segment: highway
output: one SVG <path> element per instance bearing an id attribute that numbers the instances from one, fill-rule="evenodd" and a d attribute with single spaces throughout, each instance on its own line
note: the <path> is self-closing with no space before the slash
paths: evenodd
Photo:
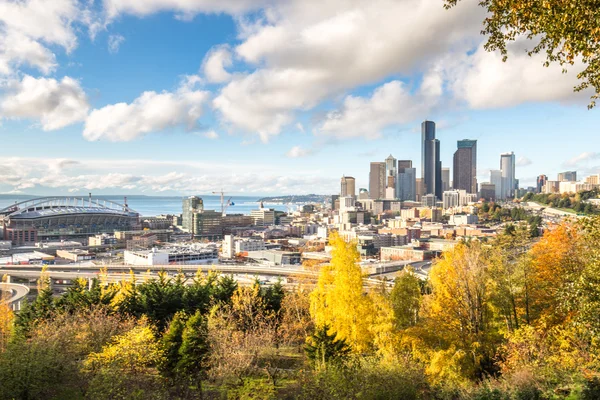
<path id="1" fill-rule="evenodd" d="M 27 286 L 19 284 L 5 283 L 0 283 L 0 291 L 5 292 L 9 292 L 12 296 L 6 299 L 0 298 L 0 300 L 6 302 L 10 304 L 18 302 L 22 299 L 27 296 L 30 290 Z"/>
<path id="2" fill-rule="evenodd" d="M 318 272 L 305 270 L 300 266 L 275 266 L 253 265 L 166 265 L 144 266 L 122 265 L 93 266 L 73 264 L 47 266 L 46 272 L 52 279 L 61 280 L 74 280 L 79 278 L 90 279 L 98 277 L 101 269 L 106 268 L 106 281 L 113 282 L 128 280 L 131 270 L 139 282 L 154 278 L 159 271 L 166 271 L 171 274 L 182 272 L 189 276 L 199 271 L 206 273 L 212 271 L 223 274 L 230 274 L 235 277 L 251 275 L 271 277 L 294 278 L 318 278 Z M 8 275 L 15 278 L 32 279 L 38 279 L 41 273 L 42 266 L 37 265 L 0 266 L 0 275 Z M 380 284 L 380 280 L 366 277 L 365 284 L 371 286 Z"/>

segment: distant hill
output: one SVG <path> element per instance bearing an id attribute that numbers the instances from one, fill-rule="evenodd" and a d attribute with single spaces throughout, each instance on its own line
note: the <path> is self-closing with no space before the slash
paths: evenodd
<path id="1" fill-rule="evenodd" d="M 325 195 L 310 194 L 306 195 L 290 195 L 282 196 L 264 197 L 258 200 L 259 202 L 276 203 L 322 203 L 326 199 L 331 197 L 331 195 Z"/>

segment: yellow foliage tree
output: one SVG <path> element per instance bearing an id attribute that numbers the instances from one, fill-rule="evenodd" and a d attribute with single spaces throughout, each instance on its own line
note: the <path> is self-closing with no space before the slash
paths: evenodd
<path id="1" fill-rule="evenodd" d="M 424 329 L 436 334 L 430 345 L 428 370 L 434 381 L 453 379 L 458 381 L 483 376 L 489 366 L 493 364 L 496 340 L 491 305 L 492 288 L 489 275 L 491 261 L 489 251 L 478 242 L 460 243 L 453 250 L 445 251 L 441 259 L 436 262 L 430 273 L 432 293 L 426 304 Z"/>
<path id="2" fill-rule="evenodd" d="M 359 265 L 360 257 L 355 242 L 345 242 L 338 234 L 332 233 L 329 238 L 332 248 L 332 259 L 330 265 L 322 267 L 315 290 L 311 294 L 311 315 L 315 322 L 316 326 L 329 326 L 332 332 L 336 333 L 338 338 L 346 340 L 355 352 L 362 353 L 372 348 L 373 336 L 370 327 L 372 316 L 372 303 L 370 298 L 364 294 L 363 285 L 363 274 Z"/>
<path id="3" fill-rule="evenodd" d="M 0 353 L 4 351 L 9 340 L 12 330 L 14 315 L 12 310 L 10 306 L 4 299 L 0 298 Z"/>

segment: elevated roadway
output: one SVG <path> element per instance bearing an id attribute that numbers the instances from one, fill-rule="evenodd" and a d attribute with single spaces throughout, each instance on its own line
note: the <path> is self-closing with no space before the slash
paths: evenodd
<path id="1" fill-rule="evenodd" d="M 0 283 L 0 290 L 3 294 L 5 293 L 9 293 L 8 297 L 0 296 L 0 302 L 4 302 L 10 305 L 16 310 L 20 309 L 20 304 L 23 299 L 29 294 L 30 289 L 25 285 L 9 283 Z"/>

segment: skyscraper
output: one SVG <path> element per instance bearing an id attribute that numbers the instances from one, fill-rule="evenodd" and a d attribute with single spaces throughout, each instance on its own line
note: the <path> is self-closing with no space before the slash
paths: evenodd
<path id="1" fill-rule="evenodd" d="M 385 161 L 386 165 L 386 176 L 392 176 L 395 178 L 397 172 L 396 163 L 396 159 L 390 154 L 386 159 Z"/>
<path id="2" fill-rule="evenodd" d="M 502 188 L 502 175 L 501 170 L 490 170 L 490 183 L 494 185 L 495 187 L 495 199 L 498 200 L 503 200 L 502 193 L 503 195 Z"/>
<path id="3" fill-rule="evenodd" d="M 558 174 L 558 179 L 556 179 L 560 182 L 566 181 L 570 182 L 574 182 L 577 181 L 577 172 L 575 171 L 566 171 Z"/>
<path id="4" fill-rule="evenodd" d="M 396 198 L 405 201 L 405 200 L 414 201 L 416 200 L 416 169 L 412 167 L 412 160 L 398 160 L 397 176 L 396 191 Z"/>
<path id="5" fill-rule="evenodd" d="M 193 214 L 203 211 L 203 200 L 196 196 L 189 196 L 191 197 L 184 198 L 182 202 L 182 226 L 183 228 L 191 231 L 193 227 Z"/>
<path id="6" fill-rule="evenodd" d="M 515 157 L 514 152 L 500 154 L 501 158 L 500 162 L 502 181 L 502 199 L 514 198 L 515 188 Z"/>
<path id="7" fill-rule="evenodd" d="M 450 178 L 450 169 L 448 168 L 442 168 L 442 189 L 443 191 L 447 191 L 451 189 Z"/>
<path id="8" fill-rule="evenodd" d="M 369 194 L 371 199 L 381 199 L 385 198 L 386 178 L 386 164 L 383 162 L 371 162 L 370 166 L 369 183 Z"/>
<path id="9" fill-rule="evenodd" d="M 341 179 L 341 187 L 340 196 L 343 197 L 351 197 L 356 200 L 355 182 L 355 178 L 353 177 L 349 177 L 343 176 Z"/>
<path id="10" fill-rule="evenodd" d="M 453 167 L 453 189 L 465 190 L 468 193 L 477 193 L 477 180 L 476 176 L 477 152 L 477 141 L 465 139 L 457 141 L 457 149 L 454 154 Z"/>
<path id="11" fill-rule="evenodd" d="M 548 178 L 546 175 L 541 175 L 537 177 L 536 186 L 536 193 L 542 193 Z"/>
<path id="12" fill-rule="evenodd" d="M 440 142 L 435 137 L 435 123 L 432 121 L 424 121 L 422 124 L 422 166 L 421 177 L 423 181 L 424 189 L 425 194 L 435 194 L 436 197 L 441 200 L 443 185 L 442 185 L 440 153 Z"/>

